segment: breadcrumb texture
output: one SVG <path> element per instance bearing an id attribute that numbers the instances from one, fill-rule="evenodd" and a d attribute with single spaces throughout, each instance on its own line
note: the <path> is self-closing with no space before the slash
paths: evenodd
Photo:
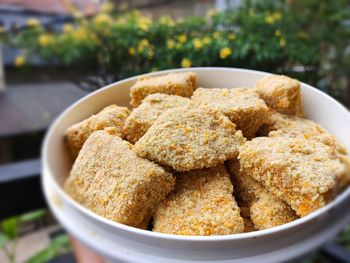
<path id="1" fill-rule="evenodd" d="M 182 73 L 171 73 L 166 75 L 158 76 L 144 76 L 139 78 L 135 84 L 131 87 L 130 94 L 131 100 L 130 104 L 135 107 L 141 104 L 142 100 L 148 95 L 156 93 L 162 93 L 172 95 L 176 95 L 186 97 L 191 97 L 194 91 L 197 87 L 197 77 L 196 73 L 192 72 L 186 72 Z"/>
<path id="2" fill-rule="evenodd" d="M 232 181 L 235 186 L 235 196 L 239 205 L 244 213 L 240 213 L 245 219 L 247 231 L 252 231 L 250 222 L 253 222 L 254 229 L 259 230 L 266 229 L 281 225 L 292 221 L 298 218 L 289 205 L 269 192 L 264 186 L 249 175 L 240 170 L 240 166 L 238 160 L 230 160 L 227 164 L 230 172 Z"/>
<path id="3" fill-rule="evenodd" d="M 339 153 L 346 154 L 346 150 L 344 146 L 332 135 L 318 124 L 310 120 L 296 116 L 277 113 L 272 113 L 266 120 L 264 124 L 259 131 L 262 136 L 277 137 L 304 138 L 307 139 L 317 141 L 337 150 Z"/>
<path id="4" fill-rule="evenodd" d="M 259 137 L 245 143 L 240 149 L 239 158 L 241 169 L 244 173 L 249 175 L 262 184 L 272 193 L 277 197 L 288 203 L 299 216 L 305 216 L 318 209 L 330 202 L 341 186 L 341 182 L 347 172 L 346 167 L 339 159 L 339 153 L 326 145 L 313 141 L 300 138 L 293 138 L 277 137 L 273 138 L 265 137 Z"/>
<path id="5" fill-rule="evenodd" d="M 134 109 L 125 122 L 124 129 L 123 129 L 127 140 L 133 144 L 141 138 L 158 118 L 165 110 L 177 107 L 186 106 L 187 104 L 192 102 L 189 98 L 173 95 L 162 94 L 156 93 L 158 94 L 152 94 L 148 96 L 142 101 L 141 105 Z"/>
<path id="6" fill-rule="evenodd" d="M 223 164 L 214 167 L 177 174 L 176 188 L 157 209 L 154 215 L 154 226 L 153 231 L 172 234 L 185 235 L 224 235 L 244 232 L 244 224 L 243 219 L 240 215 L 240 210 L 233 196 L 233 188 L 228 174 Z"/>
<path id="7" fill-rule="evenodd" d="M 79 203 L 96 213 L 108 219 L 124 224 L 145 229 L 155 208 L 175 186 L 175 179 L 173 175 L 167 172 L 161 167 L 147 160 L 137 157 L 135 153 L 131 150 L 132 145 L 117 136 L 112 135 L 105 131 L 97 131 L 90 136 L 82 148 L 69 176 L 65 183 L 64 188 L 67 193 Z"/>
<path id="8" fill-rule="evenodd" d="M 286 76 L 282 75 L 271 75 L 265 77 L 261 79 L 256 83 L 255 90 L 266 103 L 269 107 L 281 113 L 288 114 L 293 114 L 301 116 L 303 115 L 302 104 L 301 106 L 302 98 L 300 90 L 300 84 L 298 80 L 290 78 Z"/>
<path id="9" fill-rule="evenodd" d="M 147 158 L 161 165 L 169 166 L 177 171 L 188 171 L 194 169 L 200 169 L 213 166 L 223 162 L 227 159 L 237 158 L 238 152 L 238 148 L 244 143 L 245 139 L 240 131 L 235 131 L 235 125 L 225 116 L 218 110 L 207 108 L 182 107 L 168 110 L 159 117 L 158 119 L 135 145 L 134 150 L 141 157 Z"/>
<path id="10" fill-rule="evenodd" d="M 108 127 L 110 128 L 110 132 L 114 131 L 115 135 L 122 137 L 123 136 L 122 131 L 124 123 L 126 119 L 130 113 L 129 109 L 125 107 L 120 107 L 116 105 L 110 105 L 102 110 L 98 113 L 80 122 L 73 125 L 66 130 L 65 137 L 65 141 L 71 155 L 75 159 L 78 155 L 80 150 L 87 139 L 93 132 L 104 129 Z"/>
<path id="11" fill-rule="evenodd" d="M 264 101 L 258 97 L 260 96 L 250 88 L 241 88 L 223 89 L 213 88 L 215 89 L 198 88 L 193 94 L 192 98 L 197 104 L 208 107 L 220 110 L 234 123 L 236 124 L 236 129 L 242 131 L 244 136 L 248 138 L 252 138 L 268 116 L 269 110 Z"/>

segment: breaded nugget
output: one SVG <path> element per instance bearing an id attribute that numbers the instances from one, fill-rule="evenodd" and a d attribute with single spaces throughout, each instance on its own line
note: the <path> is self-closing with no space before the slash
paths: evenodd
<path id="1" fill-rule="evenodd" d="M 245 174 L 248 174 L 261 183 L 274 195 L 288 203 L 299 216 L 304 216 L 326 205 L 334 196 L 341 186 L 341 182 L 346 172 L 346 166 L 339 161 L 339 153 L 330 147 L 315 141 L 299 138 L 294 138 L 276 137 L 272 138 L 266 137 L 258 137 L 244 144 L 240 149 L 239 157 L 241 169 Z"/>
<path id="2" fill-rule="evenodd" d="M 147 160 L 137 157 L 135 153 L 131 150 L 132 145 L 117 136 L 109 134 L 107 131 L 97 131 L 89 137 L 80 152 L 73 166 L 71 173 L 65 183 L 64 188 L 67 193 L 78 202 L 98 214 L 106 218 L 117 222 L 136 227 L 146 228 L 149 220 L 156 207 L 174 187 L 175 179 L 173 175 L 167 172 L 161 167 Z"/>
<path id="3" fill-rule="evenodd" d="M 301 116 L 303 115 L 302 105 L 301 104 L 302 98 L 300 90 L 300 84 L 298 80 L 290 78 L 286 76 L 280 75 L 271 75 L 265 77 L 261 79 L 256 83 L 255 90 L 266 103 L 270 108 L 274 109 L 278 112 L 286 114 L 293 114 Z"/>
<path id="4" fill-rule="evenodd" d="M 163 93 L 171 95 L 177 95 L 185 97 L 190 97 L 193 93 L 197 86 L 197 77 L 196 73 L 192 72 L 184 72 L 182 73 L 171 73 L 166 75 L 156 76 L 148 76 L 140 77 L 135 84 L 131 87 L 130 94 L 131 100 L 130 104 L 135 107 L 137 107 L 147 95 L 158 93 Z"/>
<path id="5" fill-rule="evenodd" d="M 122 130 L 125 120 L 131 112 L 125 107 L 120 107 L 116 105 L 111 105 L 106 107 L 98 113 L 80 122 L 73 125 L 66 130 L 65 137 L 66 146 L 67 145 L 71 155 L 75 159 L 78 155 L 78 154 L 84 143 L 90 135 L 94 132 L 98 130 L 102 130 L 108 127 L 113 127 L 115 134 L 122 137 Z"/>
<path id="6" fill-rule="evenodd" d="M 198 88 L 194 93 L 192 97 L 193 101 L 200 105 L 220 110 L 234 123 L 236 124 L 236 129 L 242 131 L 244 136 L 248 138 L 252 138 L 263 123 L 268 115 L 269 110 L 264 101 L 260 99 L 258 94 L 253 91 L 253 89 L 247 88 L 219 89 L 212 89 Z"/>
<path id="7" fill-rule="evenodd" d="M 181 173 L 177 175 L 175 190 L 158 206 L 154 215 L 154 231 L 173 234 L 184 235 L 225 235 L 229 234 L 240 233 L 244 231 L 244 223 L 240 214 L 240 210 L 233 196 L 233 188 L 228 174 L 223 164 L 218 165 L 218 166 L 200 170 L 194 170 L 189 172 Z"/>
<path id="8" fill-rule="evenodd" d="M 260 135 L 272 137 L 280 137 L 303 138 L 313 140 L 322 143 L 335 149 L 340 153 L 345 154 L 346 150 L 344 146 L 340 143 L 337 140 L 334 136 L 330 134 L 318 124 L 310 120 L 303 118 L 291 115 L 287 115 L 278 113 L 273 113 L 268 117 L 263 125 L 259 131 Z"/>
<path id="9" fill-rule="evenodd" d="M 157 93 L 158 94 L 152 94 L 148 96 L 144 99 L 139 107 L 135 108 L 126 120 L 123 130 L 127 140 L 133 144 L 141 138 L 163 112 L 168 109 L 184 106 L 193 101 L 188 98 L 174 95 L 161 94 Z"/>
<path id="10" fill-rule="evenodd" d="M 246 220 L 246 228 L 249 228 L 249 218 L 252 222 L 255 229 L 260 230 L 270 228 L 290 222 L 298 218 L 290 206 L 280 199 L 268 192 L 264 186 L 249 175 L 240 170 L 240 166 L 238 160 L 231 160 L 226 164 L 230 172 L 232 181 L 235 187 L 235 196 L 238 203 L 244 213 L 240 213 Z"/>
<path id="11" fill-rule="evenodd" d="M 177 171 L 186 171 L 214 166 L 228 159 L 236 158 L 238 154 L 238 148 L 244 143 L 245 139 L 240 131 L 235 131 L 235 125 L 225 116 L 219 110 L 204 108 L 183 107 L 168 110 L 164 112 L 135 145 L 134 150 L 141 157 L 147 158 L 162 165 L 169 166 Z"/>

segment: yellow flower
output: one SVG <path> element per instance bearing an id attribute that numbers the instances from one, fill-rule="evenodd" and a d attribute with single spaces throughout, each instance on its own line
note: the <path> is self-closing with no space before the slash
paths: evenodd
<path id="1" fill-rule="evenodd" d="M 29 20 L 28 18 L 26 22 L 27 26 L 32 27 L 36 27 L 40 26 L 40 21 L 38 19 L 34 18 L 30 18 Z"/>
<path id="2" fill-rule="evenodd" d="M 209 37 L 204 37 L 203 39 L 203 43 L 207 45 L 208 44 L 211 42 L 211 38 Z"/>
<path id="3" fill-rule="evenodd" d="M 51 44 L 52 44 L 52 43 L 54 39 L 52 35 L 44 34 L 42 35 L 40 35 L 38 39 L 38 42 L 41 47 L 45 47 Z"/>
<path id="4" fill-rule="evenodd" d="M 207 12 L 206 16 L 209 18 L 210 18 L 214 16 L 218 13 L 218 11 L 214 9 L 209 9 Z"/>
<path id="5" fill-rule="evenodd" d="M 68 23 L 65 23 L 62 28 L 63 32 L 65 33 L 69 33 L 73 32 L 73 28 L 74 29 L 72 24 Z"/>
<path id="6" fill-rule="evenodd" d="M 281 20 L 282 16 L 282 13 L 278 11 L 275 12 L 271 15 L 274 17 L 275 21 Z"/>
<path id="7" fill-rule="evenodd" d="M 80 41 L 84 41 L 88 40 L 89 36 L 89 32 L 88 32 L 87 28 L 83 27 L 81 27 L 77 28 L 73 33 L 73 37 L 77 40 Z"/>
<path id="8" fill-rule="evenodd" d="M 105 2 L 101 4 L 100 9 L 102 13 L 109 13 L 113 11 L 114 7 L 113 3 L 109 2 Z"/>
<path id="9" fill-rule="evenodd" d="M 175 41 L 171 39 L 167 40 L 167 48 L 169 49 L 173 49 L 175 46 Z"/>
<path id="10" fill-rule="evenodd" d="M 153 49 L 149 49 L 147 53 L 148 58 L 151 59 L 153 58 L 154 54 L 154 50 Z"/>
<path id="11" fill-rule="evenodd" d="M 185 43 L 187 40 L 187 36 L 184 34 L 178 36 L 178 41 L 181 43 Z"/>
<path id="12" fill-rule="evenodd" d="M 95 26 L 99 27 L 111 25 L 113 21 L 111 17 L 109 15 L 105 14 L 100 14 L 96 16 L 95 16 L 92 21 Z"/>
<path id="13" fill-rule="evenodd" d="M 149 41 L 147 39 L 143 39 L 139 42 L 138 47 L 138 52 L 143 52 L 145 48 L 147 48 L 149 45 Z"/>
<path id="14" fill-rule="evenodd" d="M 150 18 L 146 17 L 142 17 L 142 19 L 141 17 L 138 23 L 139 28 L 144 31 L 148 31 L 149 28 L 151 24 L 152 20 Z"/>
<path id="15" fill-rule="evenodd" d="M 134 47 L 130 47 L 128 50 L 129 55 L 134 56 L 136 53 L 136 49 Z"/>
<path id="16" fill-rule="evenodd" d="M 203 42 L 198 38 L 196 38 L 192 40 L 193 44 L 193 45 L 197 50 L 202 48 L 203 46 Z"/>
<path id="17" fill-rule="evenodd" d="M 275 36 L 279 37 L 280 35 L 281 37 L 281 31 L 280 30 L 276 30 L 275 32 Z"/>
<path id="18" fill-rule="evenodd" d="M 14 63 L 16 67 L 21 67 L 25 64 L 26 60 L 25 62 L 25 57 L 21 55 L 20 55 L 16 57 Z"/>
<path id="19" fill-rule="evenodd" d="M 235 33 L 230 33 L 228 36 L 229 41 L 230 40 L 232 40 L 236 39 L 236 37 Z"/>
<path id="20" fill-rule="evenodd" d="M 181 66 L 185 68 L 191 67 L 192 63 L 191 62 L 188 58 L 183 58 L 181 62 Z"/>
<path id="21" fill-rule="evenodd" d="M 221 37 L 221 33 L 217 31 L 213 33 L 213 37 L 216 39 L 219 39 Z"/>
<path id="22" fill-rule="evenodd" d="M 5 32 L 5 28 L 2 26 L 0 26 L 0 34 Z"/>
<path id="23" fill-rule="evenodd" d="M 225 47 L 223 48 L 221 48 L 219 54 L 221 59 L 225 59 L 226 58 L 232 54 L 232 52 L 231 48 Z"/>
<path id="24" fill-rule="evenodd" d="M 75 10 L 72 14 L 74 18 L 78 20 L 83 18 L 84 16 L 82 12 L 77 10 Z"/>
<path id="25" fill-rule="evenodd" d="M 286 45 L 286 40 L 283 38 L 281 38 L 279 42 L 279 43 L 281 47 L 285 47 Z"/>
<path id="26" fill-rule="evenodd" d="M 265 18 L 265 22 L 269 24 L 274 24 L 276 21 L 281 20 L 282 16 L 282 13 L 277 11 L 273 13 L 266 16 Z"/>
<path id="27" fill-rule="evenodd" d="M 159 22 L 162 24 L 170 26 L 171 27 L 176 25 L 174 24 L 176 24 L 174 19 L 168 15 L 160 17 Z"/>

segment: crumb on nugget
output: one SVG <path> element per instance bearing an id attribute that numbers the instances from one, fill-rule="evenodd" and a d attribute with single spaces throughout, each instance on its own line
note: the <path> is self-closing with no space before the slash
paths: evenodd
<path id="1" fill-rule="evenodd" d="M 238 160 L 231 160 L 226 164 L 230 172 L 232 181 L 235 187 L 235 196 L 238 203 L 244 213 L 241 213 L 245 219 L 247 230 L 251 230 L 250 222 L 252 222 L 255 229 L 259 230 L 266 229 L 281 225 L 292 221 L 298 218 L 295 213 L 288 204 L 273 195 L 260 183 L 247 174 L 240 170 L 240 166 Z"/>
<path id="2" fill-rule="evenodd" d="M 161 167 L 145 159 L 139 158 L 131 149 L 132 145 L 117 136 L 112 135 L 105 131 L 97 131 L 89 137 L 80 152 L 73 166 L 71 173 L 65 183 L 64 188 L 67 193 L 78 202 L 98 214 L 108 219 L 131 226 L 142 228 L 146 228 L 149 220 L 155 208 L 173 188 L 175 183 L 175 179 L 173 175 L 167 172 Z"/>
<path id="3" fill-rule="evenodd" d="M 225 235 L 229 234 L 240 233 L 244 231 L 244 223 L 240 214 L 240 210 L 233 196 L 233 187 L 228 174 L 223 164 L 218 165 L 218 166 L 200 170 L 195 170 L 183 173 L 177 174 L 177 179 L 175 189 L 157 208 L 154 217 L 154 226 L 153 231 L 172 234 L 185 235 Z"/>
<path id="4" fill-rule="evenodd" d="M 300 138 L 294 138 L 276 137 L 272 138 L 266 137 L 259 137 L 245 143 L 240 149 L 239 158 L 241 169 L 245 174 L 248 174 L 267 188 L 267 190 L 290 205 L 295 212 L 300 216 L 305 216 L 318 209 L 330 202 L 339 189 L 346 172 L 346 166 L 339 159 L 339 153 L 330 147 L 317 142 Z"/>
<path id="5" fill-rule="evenodd" d="M 158 76 L 144 76 L 139 78 L 135 84 L 131 87 L 130 94 L 131 100 L 130 104 L 135 107 L 141 104 L 142 100 L 148 95 L 155 93 L 163 93 L 171 95 L 176 95 L 186 97 L 190 97 L 193 93 L 197 86 L 197 77 L 196 73 L 192 72 L 185 72 L 181 73 L 172 73 L 164 75 Z"/>
<path id="6" fill-rule="evenodd" d="M 126 139 L 133 144 L 141 138 L 147 131 L 157 119 L 165 110 L 177 107 L 185 106 L 192 101 L 188 98 L 174 95 L 161 94 L 157 93 L 149 95 L 142 101 L 141 105 L 134 109 L 126 120 L 123 128 Z"/>
<path id="7" fill-rule="evenodd" d="M 102 130 L 108 127 L 110 128 L 110 133 L 113 130 L 116 135 L 122 137 L 122 130 L 125 120 L 131 112 L 125 107 L 120 107 L 116 105 L 111 105 L 106 107 L 98 113 L 82 121 L 71 126 L 66 130 L 65 137 L 65 141 L 71 155 L 75 159 L 87 138 L 95 131 Z"/>
<path id="8" fill-rule="evenodd" d="M 275 137 L 284 137 L 299 138 L 303 138 L 316 141 L 322 143 L 335 149 L 340 153 L 346 154 L 346 149 L 333 135 L 329 134 L 326 130 L 316 123 L 310 120 L 303 118 L 291 115 L 287 115 L 278 113 L 273 113 L 268 117 L 258 133 L 264 136 Z"/>
<path id="9" fill-rule="evenodd" d="M 255 90 L 266 103 L 269 107 L 281 113 L 288 114 L 292 114 L 302 116 L 303 114 L 302 106 L 301 104 L 302 98 L 300 90 L 300 84 L 298 80 L 290 78 L 286 76 L 280 75 L 270 75 L 261 79 L 256 83 Z"/>
<path id="10" fill-rule="evenodd" d="M 253 91 L 253 89 L 247 88 L 217 89 L 219 88 L 209 89 L 203 88 L 199 88 L 193 93 L 192 100 L 200 105 L 220 110 L 234 123 L 236 124 L 236 129 L 241 130 L 244 136 L 248 138 L 252 138 L 263 123 L 267 116 L 268 116 L 269 110 L 264 101 L 260 99 L 258 94 Z"/>
<path id="11" fill-rule="evenodd" d="M 182 107 L 168 110 L 164 112 L 135 145 L 134 150 L 141 157 L 147 158 L 162 165 L 169 166 L 177 171 L 185 171 L 214 166 L 228 159 L 236 158 L 238 154 L 238 148 L 244 143 L 245 139 L 240 131 L 235 131 L 235 125 L 225 116 L 218 110 L 207 108 Z"/>

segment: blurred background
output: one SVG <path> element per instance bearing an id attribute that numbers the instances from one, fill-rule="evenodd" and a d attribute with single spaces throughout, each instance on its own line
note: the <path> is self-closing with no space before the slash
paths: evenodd
<path id="1" fill-rule="evenodd" d="M 179 0 L 138 0 L 126 1 L 70 0 L 0 0 L 0 222 L 0 262 L 74 262 L 67 236 L 47 210 L 40 187 L 40 148 L 45 131 L 56 116 L 69 105 L 90 92 L 112 82 L 143 73 L 173 68 L 212 66 L 248 68 L 289 75 L 316 87 L 332 96 L 349 108 L 350 104 L 350 4 L 348 0 L 262 0 L 197 0 L 193 1 Z M 350 227 L 319 251 L 306 257 L 302 262 L 350 262 Z"/>

